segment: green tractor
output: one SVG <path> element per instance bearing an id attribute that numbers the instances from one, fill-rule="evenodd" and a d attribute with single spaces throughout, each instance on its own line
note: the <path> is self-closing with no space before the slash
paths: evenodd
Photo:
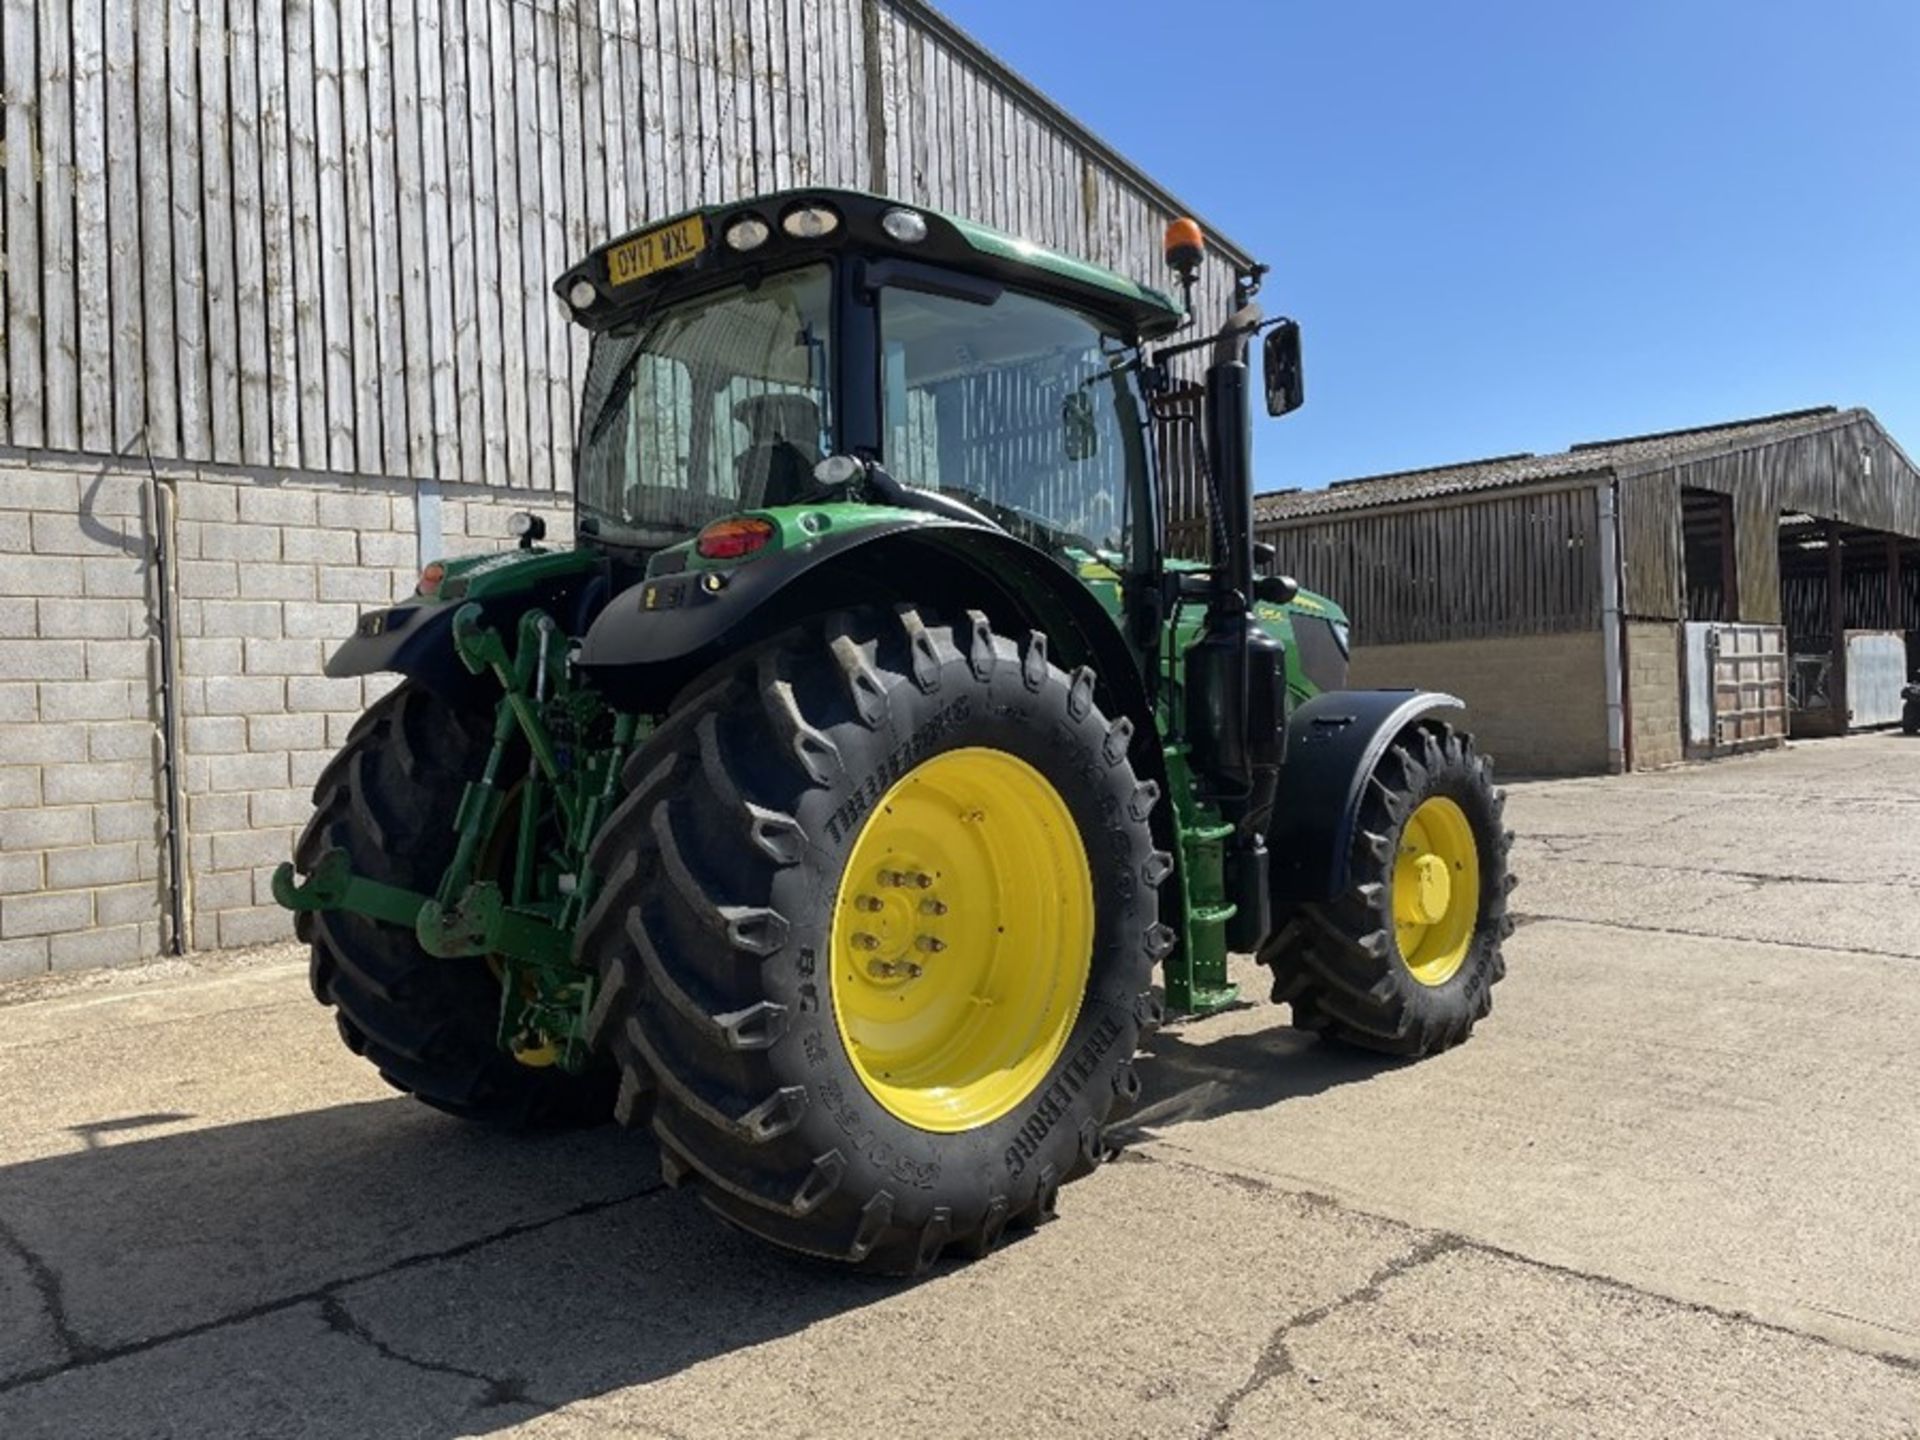
<path id="1" fill-rule="evenodd" d="M 919 1271 L 950 1250 L 977 1255 L 1054 1212 L 1058 1188 L 1107 1156 L 1106 1129 L 1139 1094 L 1136 1048 L 1165 1013 L 1204 1014 L 1235 1003 L 1228 952 L 1256 953 L 1298 1027 L 1400 1057 L 1457 1044 L 1488 1011 L 1510 922 L 1501 794 L 1440 693 L 1346 690 L 1345 615 L 1259 567 L 1251 526 L 1249 346 L 1263 332 L 1265 403 L 1277 415 L 1302 402 L 1298 327 L 1261 319 L 1249 270 L 1218 333 L 1174 342 L 1188 306 L 1121 276 L 962 220 L 856 192 L 806 190 L 695 211 L 602 246 L 557 281 L 557 293 L 592 339 L 574 475 L 575 545 L 546 549 L 541 519 L 522 516 L 518 551 L 428 564 L 411 600 L 364 616 L 326 671 L 404 676 L 361 720 L 315 788 L 316 814 L 274 884 L 312 950 L 312 984 L 351 1047 L 401 1090 L 457 1115 L 523 1127 L 619 1121 L 651 1129 L 665 1172 L 729 1221 L 778 1245 L 891 1273 Z M 1205 565 L 1166 555 L 1149 414 L 1176 354 L 1203 350 L 1212 550 Z M 1201 236 L 1189 220 L 1170 227 L 1168 254 L 1190 302 Z"/>

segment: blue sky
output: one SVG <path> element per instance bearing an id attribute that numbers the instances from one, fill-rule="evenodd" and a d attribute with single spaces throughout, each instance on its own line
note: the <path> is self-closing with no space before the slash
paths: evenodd
<path id="1" fill-rule="evenodd" d="M 1323 484 L 1333 479 L 1829 403 L 1869 406 L 1911 454 L 1920 453 L 1920 4 L 1912 0 L 1620 0 L 1616 3 L 1229 3 L 1225 0 L 938 0 L 945 13 L 1273 269 L 1261 302 L 1300 319 L 1305 331 L 1309 403 L 1293 417 L 1257 425 L 1259 488 Z"/>

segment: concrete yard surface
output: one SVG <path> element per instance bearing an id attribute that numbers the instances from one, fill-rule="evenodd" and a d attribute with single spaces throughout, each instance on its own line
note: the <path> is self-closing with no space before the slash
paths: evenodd
<path id="1" fill-rule="evenodd" d="M 717 1225 L 686 1192 L 664 1189 L 650 1144 L 618 1129 L 523 1140 L 472 1129 L 393 1094 L 339 1043 L 292 947 L 14 986 L 0 998 L 0 1436 L 659 1436 L 1920 1436 L 1920 742 L 1870 735 L 1647 776 L 1515 784 L 1509 798 L 1520 916 L 1493 1016 L 1465 1047 L 1411 1067 L 1349 1053 L 1297 1034 L 1264 1001 L 1153 1037 L 1142 1109 L 1121 1127 L 1123 1157 L 1062 1193 L 1061 1218 L 976 1264 L 947 1263 L 920 1282 L 874 1282 L 776 1254 Z M 1258 998 L 1264 973 L 1246 963 L 1237 978 Z"/>

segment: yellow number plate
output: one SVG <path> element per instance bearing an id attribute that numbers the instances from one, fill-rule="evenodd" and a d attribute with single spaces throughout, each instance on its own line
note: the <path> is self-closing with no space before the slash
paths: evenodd
<path id="1" fill-rule="evenodd" d="M 620 244 L 608 252 L 609 280 L 614 287 L 626 285 L 659 271 L 691 261 L 701 253 L 707 243 L 703 216 L 691 215 Z"/>

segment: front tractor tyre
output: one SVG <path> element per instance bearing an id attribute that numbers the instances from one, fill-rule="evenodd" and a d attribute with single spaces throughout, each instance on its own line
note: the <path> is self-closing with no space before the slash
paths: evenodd
<path id="1" fill-rule="evenodd" d="M 339 1031 L 350 1050 L 371 1062 L 391 1085 L 442 1111 L 511 1128 L 565 1127 L 601 1122 L 611 1113 L 613 1086 L 606 1069 L 575 1076 L 556 1066 L 534 1068 L 517 1061 L 496 1044 L 502 989 L 486 958 L 439 958 L 421 949 L 412 931 L 343 910 L 300 912 L 296 932 L 311 948 L 310 976 L 315 997 L 336 1010 Z M 457 839 L 454 821 L 466 783 L 480 775 L 491 744 L 492 711 L 455 707 L 411 683 L 404 683 L 365 712 L 314 787 L 315 812 L 296 848 L 296 865 L 309 874 L 327 850 L 345 849 L 355 874 L 432 895 L 452 859 Z"/>
<path id="2" fill-rule="evenodd" d="M 895 613 L 860 611 L 803 625 L 699 680 L 627 768 L 628 795 L 603 830 L 591 862 L 604 885 L 577 938 L 579 960 L 598 966 L 602 985 L 588 1028 L 621 1068 L 620 1119 L 652 1127 L 668 1178 L 689 1183 L 721 1217 L 777 1245 L 887 1273 L 918 1273 L 950 1248 L 982 1255 L 1012 1226 L 1033 1224 L 1052 1213 L 1057 1188 L 1103 1159 L 1102 1127 L 1139 1092 L 1132 1061 L 1142 1027 L 1157 1016 L 1150 973 L 1173 939 L 1158 917 L 1157 887 L 1172 867 L 1148 829 L 1158 786 L 1137 778 L 1129 757 L 1133 724 L 1101 713 L 1091 670 L 1062 671 L 1037 632 L 1016 643 L 975 613 L 950 628 L 904 606 Z"/>
<path id="3" fill-rule="evenodd" d="M 1470 738 L 1435 720 L 1411 726 L 1386 748 L 1366 784 L 1348 860 L 1348 888 L 1330 903 L 1300 906 L 1279 928 L 1259 958 L 1274 971 L 1273 999 L 1290 1004 L 1294 1025 L 1361 1048 L 1410 1058 L 1434 1053 L 1463 1041 L 1491 1008 L 1492 988 L 1505 974 L 1502 943 L 1513 927 L 1507 911 L 1510 835 L 1503 826 L 1504 794 L 1493 785 L 1491 763 L 1476 752 Z"/>

